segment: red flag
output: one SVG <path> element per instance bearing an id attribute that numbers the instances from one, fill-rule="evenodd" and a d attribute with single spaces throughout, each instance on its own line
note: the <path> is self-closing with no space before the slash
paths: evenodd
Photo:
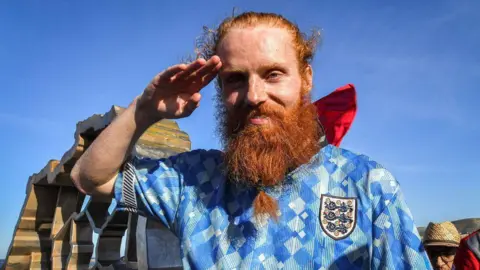
<path id="1" fill-rule="evenodd" d="M 317 108 L 317 112 L 321 123 L 324 128 L 328 142 L 333 145 L 339 146 L 343 138 L 350 128 L 356 115 L 357 107 L 356 91 L 353 84 L 348 84 L 339 88 L 338 88 L 333 92 L 326 96 L 314 102 L 314 104 Z"/>

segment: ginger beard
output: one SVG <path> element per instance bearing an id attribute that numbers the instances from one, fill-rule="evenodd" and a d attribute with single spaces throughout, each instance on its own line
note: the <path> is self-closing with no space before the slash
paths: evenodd
<path id="1" fill-rule="evenodd" d="M 301 165 L 307 163 L 320 149 L 319 142 L 321 135 L 321 129 L 317 121 L 317 110 L 311 102 L 307 91 L 302 86 L 303 90 L 297 105 L 292 108 L 287 109 L 277 104 L 269 104 L 265 103 L 256 108 L 237 107 L 229 111 L 217 98 L 217 110 L 220 121 L 219 131 L 224 147 L 224 159 L 227 177 L 231 182 L 261 188 L 254 202 L 254 215 L 268 214 L 276 219 L 278 207 L 275 200 L 262 191 L 261 187 L 281 185 L 286 175 Z M 250 117 L 268 117 L 270 123 L 265 126 L 249 124 Z"/>

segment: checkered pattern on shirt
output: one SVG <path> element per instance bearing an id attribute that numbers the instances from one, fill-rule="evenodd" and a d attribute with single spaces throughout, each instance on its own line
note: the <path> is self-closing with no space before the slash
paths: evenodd
<path id="1" fill-rule="evenodd" d="M 121 173 L 116 182 L 115 195 L 120 210 L 136 208 L 140 213 L 160 220 L 179 237 L 182 245 L 181 255 L 185 269 L 399 269 L 431 269 L 428 259 L 424 251 L 411 214 L 403 198 L 398 183 L 388 171 L 367 157 L 328 145 L 321 150 L 309 163 L 302 166 L 287 176 L 281 189 L 270 189 L 266 192 L 277 199 L 279 204 L 278 222 L 253 218 L 252 202 L 256 195 L 256 190 L 236 186 L 226 181 L 222 169 L 222 154 L 218 151 L 195 150 L 162 160 L 132 159 L 132 168 L 136 179 L 128 180 Z M 335 240 L 326 235 L 319 223 L 320 198 L 322 194 L 345 197 L 356 197 L 358 203 L 356 227 L 346 239 Z M 133 181 L 135 199 L 129 198 L 131 193 L 129 181 Z M 137 205 L 130 205 L 134 200 Z"/>

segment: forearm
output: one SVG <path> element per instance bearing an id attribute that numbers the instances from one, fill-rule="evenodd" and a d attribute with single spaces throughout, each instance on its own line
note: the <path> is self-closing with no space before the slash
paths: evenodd
<path id="1" fill-rule="evenodd" d="M 207 61 L 199 59 L 187 65 L 181 64 L 173 66 L 156 75 L 140 96 L 99 135 L 76 163 L 71 173 L 71 177 L 76 187 L 82 192 L 94 195 L 111 195 L 117 173 L 137 140 L 150 125 L 164 118 L 175 119 L 189 116 L 198 106 L 201 96 L 198 92 L 212 80 L 213 80 L 221 67 L 221 63 L 219 57 L 213 57 Z"/>
<path id="2" fill-rule="evenodd" d="M 85 193 L 92 194 L 96 193 L 100 187 L 106 184 L 114 178 L 118 172 L 126 157 L 130 154 L 133 147 L 138 139 L 149 126 L 150 122 L 140 116 L 136 109 L 136 103 L 135 101 L 106 128 L 97 137 L 76 163 L 71 173 L 72 179 L 77 187 Z"/>

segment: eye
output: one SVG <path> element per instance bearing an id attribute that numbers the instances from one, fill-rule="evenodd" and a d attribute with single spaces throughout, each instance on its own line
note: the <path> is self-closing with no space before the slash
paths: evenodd
<path id="1" fill-rule="evenodd" d="M 243 81 L 244 77 L 244 75 L 240 74 L 232 74 L 228 76 L 227 76 L 225 80 L 223 81 L 228 84 L 232 84 L 237 83 Z"/>
<path id="2" fill-rule="evenodd" d="M 280 78 L 283 74 L 282 72 L 278 71 L 272 71 L 268 73 L 266 79 L 270 81 L 276 81 L 280 79 Z"/>

